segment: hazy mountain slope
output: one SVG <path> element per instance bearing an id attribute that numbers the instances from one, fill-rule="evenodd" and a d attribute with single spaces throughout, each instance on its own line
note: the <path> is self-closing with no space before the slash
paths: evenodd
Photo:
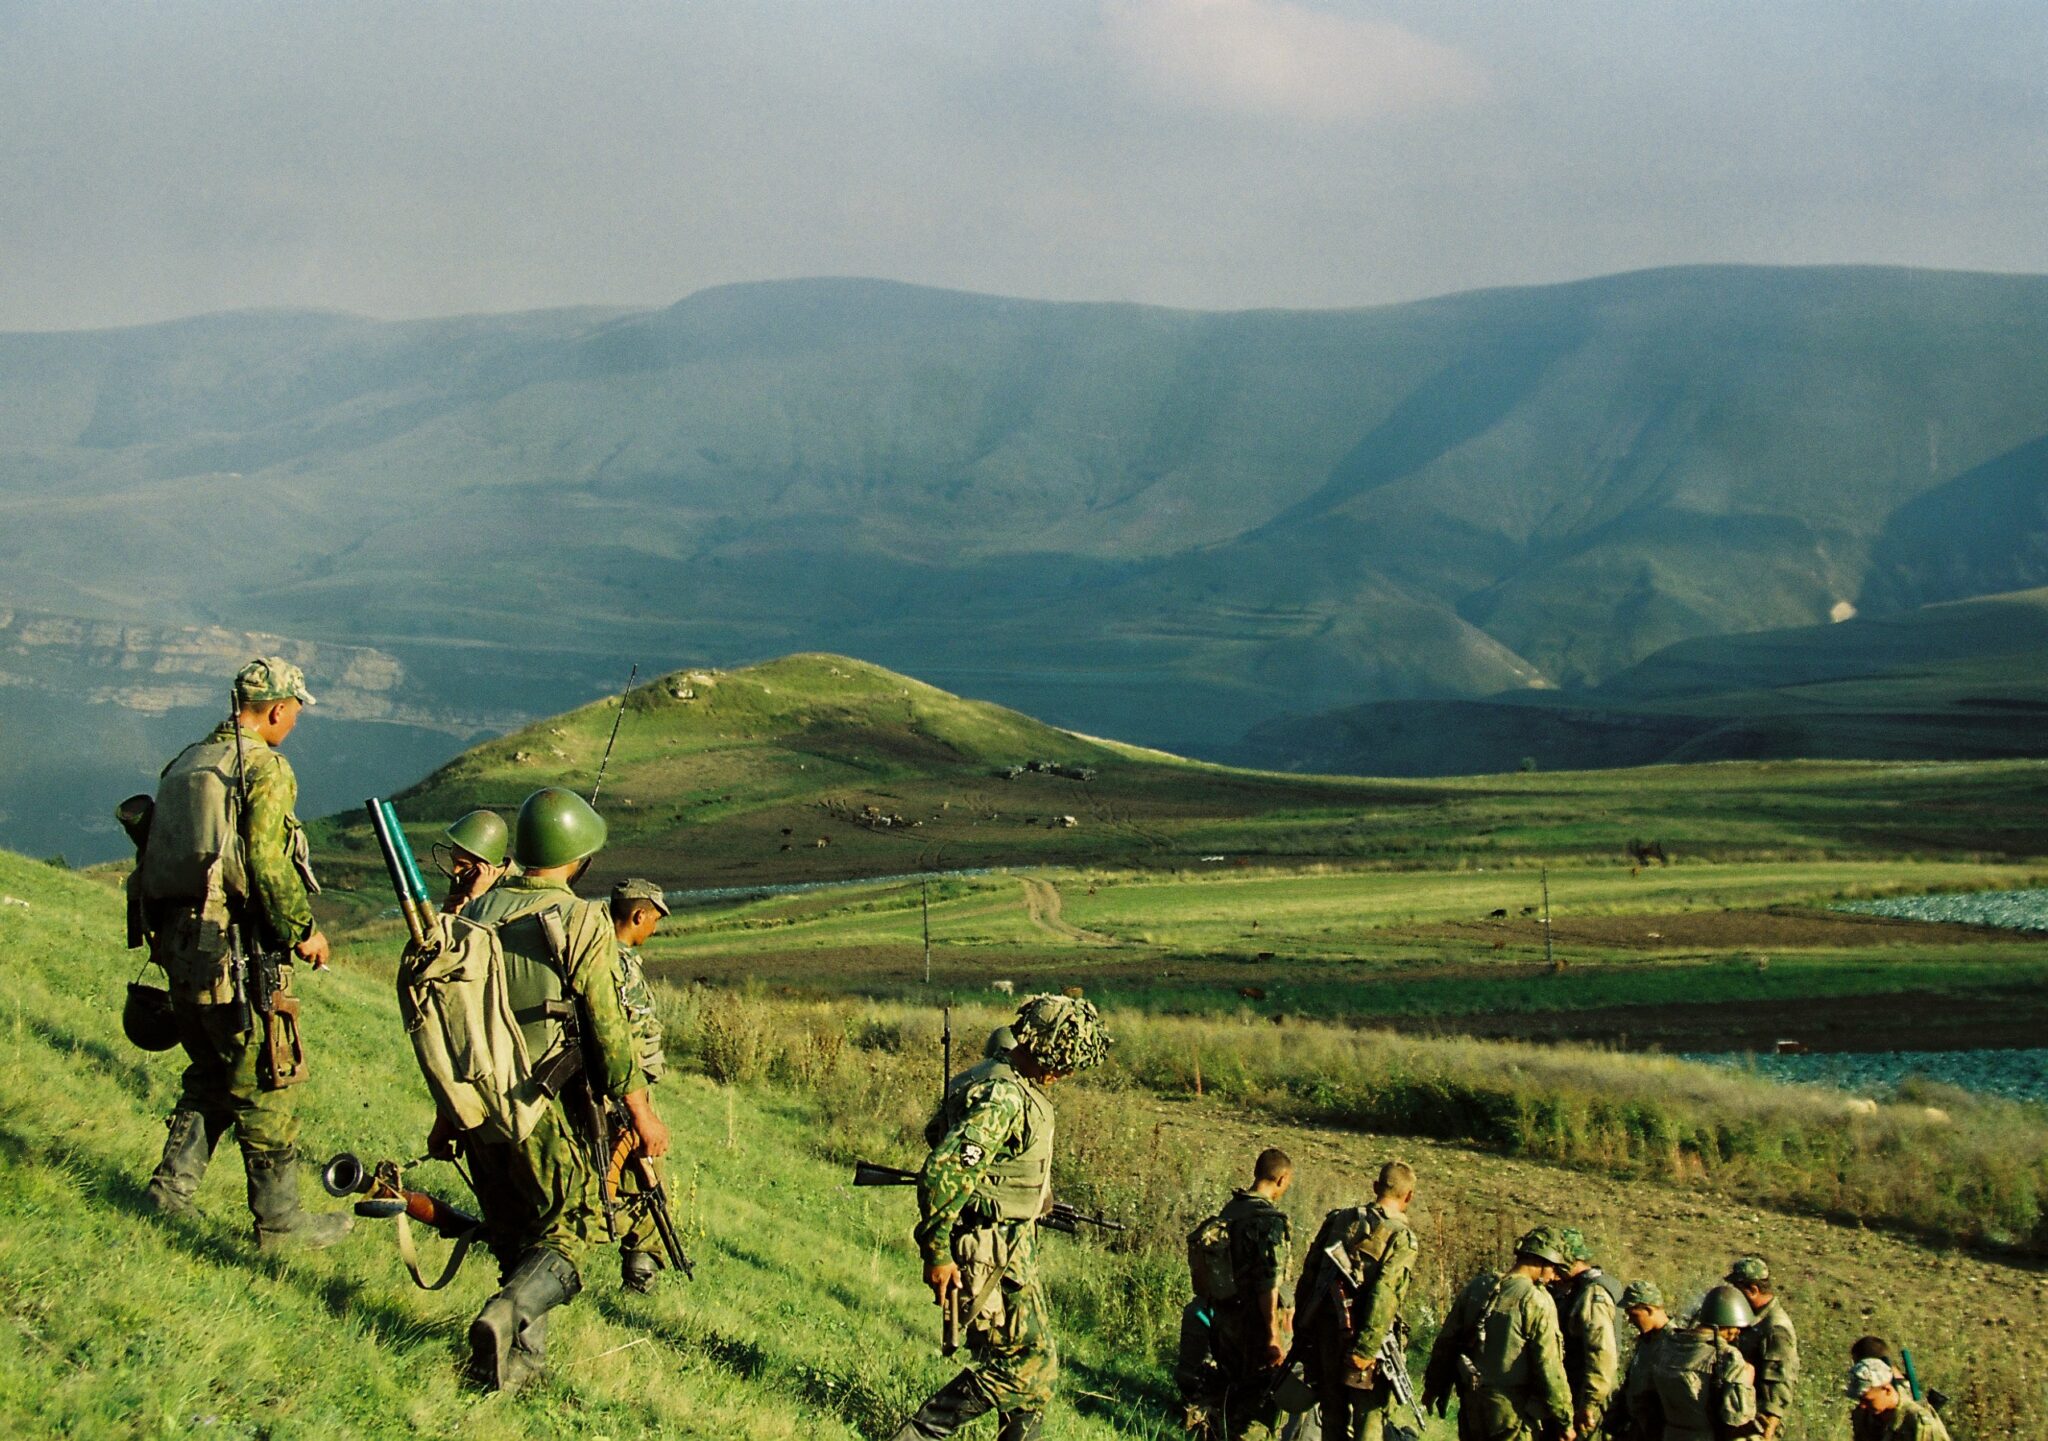
<path id="1" fill-rule="evenodd" d="M 378 647 L 451 702 L 482 692 L 514 715 L 600 692 L 636 658 L 652 669 L 821 648 L 849 651 L 1088 730 L 1210 754 L 1270 715 L 1393 697 L 1475 697 L 1522 685 L 1596 683 L 1679 639 L 1816 622 L 1845 600 L 1868 611 L 2048 581 L 2038 448 L 2048 433 L 2048 279 L 1867 269 L 1695 268 L 1345 312 L 1213 314 L 1015 301 L 855 280 L 727 286 L 651 313 L 575 311 L 388 325 L 330 314 L 233 315 L 93 335 L 0 335 L 0 600 L 99 619 L 226 626 Z"/>
<path id="2" fill-rule="evenodd" d="M 1489 700 L 1379 703 L 1272 721 L 1253 729 L 1235 753 L 1245 763 L 1312 772 L 1391 775 L 1483 773 L 1514 769 L 1526 756 L 1546 768 L 1584 768 L 1684 761 L 1794 757 L 1893 759 L 2048 755 L 2048 589 L 2037 589 L 1831 625 L 1695 640 L 1673 645 L 1593 689 L 1565 694 L 1515 694 Z"/>

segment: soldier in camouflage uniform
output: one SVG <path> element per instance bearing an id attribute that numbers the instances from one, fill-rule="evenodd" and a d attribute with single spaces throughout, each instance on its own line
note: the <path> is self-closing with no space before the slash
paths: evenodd
<path id="1" fill-rule="evenodd" d="M 1176 1372 L 1192 1429 L 1205 1435 L 1238 1437 L 1255 1421 L 1270 1426 L 1275 1416 L 1269 1381 L 1287 1354 L 1287 1313 L 1280 1303 L 1281 1279 L 1291 1271 L 1291 1225 L 1278 1203 L 1292 1183 L 1292 1161 L 1283 1150 L 1268 1148 L 1256 1157 L 1252 1186 L 1236 1190 L 1219 1212 L 1227 1237 L 1232 1293 L 1228 1300 L 1213 1302 L 1197 1298 L 1183 1312 L 1181 1357 Z"/>
<path id="2" fill-rule="evenodd" d="M 1593 1262 L 1584 1232 L 1568 1227 L 1561 1233 L 1572 1260 L 1564 1276 L 1552 1288 L 1563 1332 L 1565 1369 L 1573 1393 L 1575 1430 L 1584 1437 L 1595 1436 L 1620 1381 L 1621 1373 L 1616 1325 L 1618 1289 Z"/>
<path id="3" fill-rule="evenodd" d="M 571 889 L 607 836 L 604 820 L 572 792 L 549 787 L 526 798 L 515 824 L 513 855 L 523 870 L 464 907 L 464 918 L 495 929 L 504 952 L 506 989 L 529 1055 L 539 1063 L 568 1045 L 572 1026 L 581 1054 L 584 1080 L 601 1100 L 622 1100 L 650 1159 L 665 1154 L 669 1138 L 648 1094 L 631 1023 L 622 1005 L 617 943 L 606 905 L 580 900 Z M 427 1146 L 431 1155 L 465 1155 L 484 1223 L 484 1240 L 500 1263 L 502 1289 L 486 1303 L 470 1329 L 472 1380 L 491 1389 L 514 1389 L 538 1375 L 545 1363 L 547 1314 L 581 1290 L 580 1261 L 602 1231 L 600 1181 L 585 1146 L 558 1095 L 523 1142 L 502 1141 L 459 1131 L 447 1115 L 438 1115 Z"/>
<path id="4" fill-rule="evenodd" d="M 1035 1263 L 1038 1218 L 1050 1206 L 1054 1118 L 1047 1091 L 1060 1079 L 1101 1061 L 1110 1043 L 1092 1003 L 1076 998 L 1041 994 L 1024 1002 L 1011 1028 L 1017 1043 L 1006 1056 L 984 1060 L 954 1079 L 926 1134 L 933 1147 L 919 1175 L 920 1222 L 915 1232 L 927 1282 L 940 1306 L 959 1305 L 973 1363 L 933 1396 L 896 1432 L 896 1441 L 943 1437 L 992 1408 L 1000 1414 L 999 1441 L 1035 1441 L 1052 1396 L 1059 1363 Z"/>
<path id="5" fill-rule="evenodd" d="M 1889 1362 L 1873 1357 L 1859 1360 L 1850 1368 L 1845 1386 L 1846 1395 L 1856 1404 L 1852 1416 L 1858 1434 L 1868 1434 L 1882 1441 L 1951 1441 L 1950 1434 L 1934 1409 L 1906 1394 Z"/>
<path id="6" fill-rule="evenodd" d="M 258 1065 L 266 1044 L 261 1017 L 252 1016 L 230 952 L 230 932 L 245 953 L 283 951 L 279 995 L 289 998 L 294 960 L 325 969 L 330 949 L 312 914 L 309 896 L 317 892 L 303 831 L 294 813 L 298 785 L 292 767 L 278 749 L 312 700 L 299 668 L 274 656 L 249 662 L 233 680 L 235 714 L 164 767 L 133 882 L 151 957 L 167 974 L 178 1038 L 189 1058 L 166 1144 L 146 1193 L 167 1214 L 188 1212 L 220 1137 L 233 1129 L 242 1151 L 259 1250 L 289 1243 L 322 1248 L 348 1232 L 351 1215 L 307 1213 L 300 1208 L 293 1095 L 284 1082 L 267 1082 Z"/>
<path id="7" fill-rule="evenodd" d="M 1737 1345 L 1740 1335 L 1755 1320 L 1752 1308 L 1736 1288 L 1724 1284 L 1709 1290 L 1690 1326 L 1671 1328 L 1659 1345 L 1651 1369 L 1665 1423 L 1664 1441 L 1721 1441 L 1756 1433 L 1755 1373 Z"/>
<path id="8" fill-rule="evenodd" d="M 1745 1356 L 1756 1369 L 1757 1408 L 1763 1441 L 1772 1441 L 1779 1435 L 1791 1408 L 1792 1389 L 1798 1379 L 1799 1363 L 1797 1337 L 1782 1300 L 1776 1297 L 1768 1265 L 1762 1256 L 1750 1255 L 1737 1259 L 1725 1280 L 1743 1294 L 1755 1313 L 1755 1323 L 1745 1331 L 1742 1342 Z"/>
<path id="9" fill-rule="evenodd" d="M 1432 1349 L 1424 1379 L 1423 1407 L 1447 1416 L 1452 1394 L 1460 1396 L 1458 1432 L 1461 1441 L 1565 1441 L 1573 1437 L 1571 1395 L 1562 1358 L 1562 1338 L 1555 1305 L 1546 1289 L 1571 1261 L 1558 1230 L 1540 1226 L 1517 1241 L 1514 1264 L 1503 1274 L 1481 1273 L 1455 1299 Z"/>
<path id="10" fill-rule="evenodd" d="M 1607 1434 L 1623 1441 L 1663 1441 L 1664 1427 L 1653 1375 L 1654 1360 L 1669 1328 L 1668 1312 L 1660 1289 L 1650 1281 L 1634 1281 L 1623 1290 L 1619 1306 L 1638 1336 L 1616 1398 L 1606 1418 Z"/>
<path id="11" fill-rule="evenodd" d="M 611 892 L 609 910 L 619 950 L 620 1001 L 634 1032 L 640 1070 L 647 1087 L 657 1084 L 666 1069 L 662 1027 L 637 949 L 653 936 L 661 919 L 670 914 L 662 888 L 651 881 L 636 878 L 617 883 Z M 651 1291 L 656 1277 L 666 1262 L 657 1248 L 659 1234 L 653 1216 L 637 1211 L 631 1226 L 621 1240 L 622 1285 L 643 1294 Z M 620 1177 L 620 1190 L 635 1193 L 644 1185 L 637 1167 L 627 1167 Z"/>
<path id="12" fill-rule="evenodd" d="M 1391 1333 L 1406 1347 L 1401 1312 L 1418 1253 L 1418 1243 L 1406 1217 L 1415 1193 L 1415 1172 L 1404 1162 L 1388 1161 L 1377 1175 L 1374 1201 L 1366 1206 L 1340 1208 L 1327 1214 L 1308 1252 L 1295 1297 L 1305 1375 L 1317 1396 L 1322 1436 L 1330 1441 L 1382 1441 L 1394 1401 L 1392 1384 L 1380 1371 L 1379 1353 Z M 1341 1268 L 1332 1251 L 1344 1257 Z"/>

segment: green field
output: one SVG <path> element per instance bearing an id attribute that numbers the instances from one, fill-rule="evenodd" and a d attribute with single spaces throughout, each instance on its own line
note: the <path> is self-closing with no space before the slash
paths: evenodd
<path id="1" fill-rule="evenodd" d="M 556 1330 L 554 1378 L 530 1395 L 482 1400 L 457 1386 L 463 1327 L 489 1284 L 480 1264 L 444 1293 L 415 1292 L 371 1223 L 340 1250 L 296 1259 L 251 1256 L 233 1151 L 218 1157 L 195 1219 L 165 1223 L 147 1216 L 140 1192 L 176 1085 L 177 1061 L 135 1053 L 119 1038 L 115 1002 L 133 964 L 120 948 L 118 898 L 99 881 L 0 853 L 1 912 L 14 984 L 0 1026 L 0 1429 L 23 1436 L 885 1436 L 908 1404 L 945 1377 L 908 1241 L 909 1197 L 846 1187 L 851 1155 L 910 1160 L 935 1069 L 936 1020 L 925 1008 L 763 997 L 754 989 L 667 988 L 663 1002 L 679 1073 L 659 1094 L 677 1137 L 676 1189 L 700 1278 L 644 1299 L 624 1296 L 601 1258 Z M 1921 1216 L 2017 1217 L 2044 1127 L 2032 1112 L 1962 1103 L 1939 1125 L 1902 1106 L 1854 1122 L 1825 1096 L 1662 1061 L 1470 1042 L 1415 1042 L 1393 1051 L 1314 1027 L 1283 1048 L 1267 1026 L 1163 1019 L 1111 1008 L 1121 1043 L 1114 1063 L 1062 1093 L 1061 1189 L 1136 1225 L 1115 1247 L 1051 1245 L 1050 1280 L 1067 1367 L 1049 1438 L 1172 1435 L 1162 1361 L 1184 1293 L 1180 1236 L 1263 1144 L 1287 1144 L 1305 1173 L 1290 1205 L 1299 1225 L 1347 1197 L 1391 1148 L 1422 1169 L 1424 1266 L 1411 1319 L 1425 1341 L 1453 1286 L 1535 1217 L 1566 1217 L 1586 1227 L 1611 1269 L 1693 1294 L 1735 1253 L 1760 1247 L 1777 1259 L 1814 1361 L 1798 1417 L 1809 1435 L 1840 1425 L 1825 1379 L 1852 1335 L 1873 1327 L 1911 1340 L 1925 1372 L 1955 1392 L 1961 1441 L 2038 1433 L 2038 1285 L 2032 1270 L 1817 1218 L 1796 1188 L 1831 1174 L 1839 1196 L 1893 1197 Z M 399 1032 L 391 990 L 392 926 L 339 932 L 336 970 L 302 985 L 316 1074 L 301 1097 L 308 1154 L 413 1155 L 430 1111 Z M 1429 1140 L 1356 1130 L 1359 1106 L 1410 1107 L 1422 1092 L 1360 1088 L 1365 1078 L 1406 1072 L 1440 1096 L 1524 1095 L 1495 1119 L 1526 1118 L 1480 1151 Z M 1629 1155 L 1595 1101 L 1631 1098 L 1670 1117 L 1669 1152 Z M 963 1047 L 1000 1014 L 987 1007 L 958 1013 Z M 459 1179 L 431 1165 L 413 1178 L 460 1199 Z M 1783 1193 L 1785 1210 L 1726 1200 Z"/>

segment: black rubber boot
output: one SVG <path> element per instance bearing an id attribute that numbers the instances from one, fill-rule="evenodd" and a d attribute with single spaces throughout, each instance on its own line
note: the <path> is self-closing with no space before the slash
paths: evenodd
<path id="1" fill-rule="evenodd" d="M 501 1290 L 487 1302 L 470 1327 L 471 1358 L 470 1373 L 473 1382 L 490 1390 L 513 1391 L 538 1376 L 545 1366 L 548 1312 L 571 1299 L 582 1288 L 579 1273 L 565 1258 L 551 1251 L 534 1251 L 521 1260 Z"/>
<path id="2" fill-rule="evenodd" d="M 215 1136 L 199 1112 L 178 1110 L 167 1119 L 168 1135 L 160 1161 L 146 1188 L 146 1194 L 160 1212 L 167 1215 L 183 1214 L 192 1210 L 197 1192 L 213 1153 Z"/>
<path id="3" fill-rule="evenodd" d="M 653 1291 L 655 1280 L 662 1268 L 660 1261 L 652 1251 L 628 1249 L 621 1253 L 622 1284 L 627 1290 L 644 1295 Z"/>
<path id="4" fill-rule="evenodd" d="M 891 1441 L 929 1441 L 948 1436 L 960 1427 L 992 1409 L 992 1404 L 976 1387 L 971 1373 L 964 1370 L 925 1403 L 895 1434 Z"/>
<path id="5" fill-rule="evenodd" d="M 299 1177 L 295 1151 L 288 1148 L 282 1151 L 254 1152 L 244 1149 L 243 1158 L 247 1174 L 249 1206 L 255 1218 L 255 1237 L 259 1251 L 269 1252 L 288 1247 L 319 1249 L 334 1244 L 351 1232 L 354 1216 L 345 1212 L 311 1213 L 300 1208 Z"/>
<path id="6" fill-rule="evenodd" d="M 1039 1441 L 1042 1424 L 1042 1412 L 1017 1410 L 1001 1414 L 996 1441 Z"/>

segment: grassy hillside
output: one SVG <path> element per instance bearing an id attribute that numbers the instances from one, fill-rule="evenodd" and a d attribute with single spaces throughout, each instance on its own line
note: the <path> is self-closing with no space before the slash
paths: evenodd
<path id="1" fill-rule="evenodd" d="M 369 1224 L 335 1252 L 257 1260 L 249 1252 L 233 1153 L 215 1163 L 194 1220 L 163 1222 L 146 1215 L 140 1192 L 175 1087 L 176 1061 L 127 1049 L 113 1007 L 124 979 L 116 895 L 97 882 L 0 853 L 0 912 L 14 977 L 0 1050 L 0 1307 L 0 1424 L 9 1434 L 350 1436 L 885 1436 L 903 1407 L 945 1376 L 908 1243 L 908 1197 L 847 1189 L 844 1163 L 858 1151 L 908 1159 L 934 1065 L 929 1011 L 768 1002 L 744 992 L 666 991 L 663 1001 L 681 1071 L 659 1094 L 678 1139 L 677 1189 L 700 1280 L 629 1298 L 601 1263 L 554 1329 L 554 1378 L 521 1398 L 480 1399 L 456 1386 L 463 1326 L 489 1285 L 480 1264 L 440 1294 L 412 1290 L 384 1234 Z M 1799 1401 L 1808 1435 L 1839 1427 L 1841 1406 L 1821 1381 L 1853 1335 L 1874 1327 L 1912 1343 L 1924 1371 L 1960 1397 L 1951 1415 L 1962 1441 L 2036 1433 L 2041 1423 L 2036 1279 L 2029 1270 L 1702 1195 L 1684 1169 L 1620 1182 L 1433 1142 L 1303 1127 L 1354 1103 L 1349 1070 L 1373 1052 L 1321 1034 L 1296 1053 L 1336 1088 L 1293 1092 L 1262 1028 L 1190 1028 L 1120 1012 L 1121 1061 L 1062 1095 L 1061 1188 L 1137 1223 L 1116 1247 L 1048 1245 L 1066 1372 L 1049 1438 L 1172 1435 L 1161 1365 L 1184 1289 L 1179 1238 L 1262 1144 L 1283 1143 L 1301 1160 L 1303 1179 L 1289 1203 L 1299 1225 L 1350 1196 L 1390 1149 L 1421 1170 L 1424 1264 L 1412 1318 L 1425 1341 L 1455 1284 L 1539 1216 L 1584 1224 L 1612 1270 L 1694 1295 L 1732 1254 L 1761 1247 L 1786 1275 L 1816 1379 Z M 388 974 L 393 926 L 343 933 L 335 970 L 303 987 L 316 1073 L 302 1096 L 306 1150 L 411 1155 L 429 1111 L 400 1039 Z M 1807 1163 L 1789 1149 L 1765 1159 L 1757 1139 L 1852 1134 L 1816 1094 L 1701 1073 L 1693 1101 L 1685 1067 L 1651 1072 L 1611 1058 L 1472 1053 L 1477 1074 L 1559 1100 L 1558 1117 L 1577 1116 L 1585 1084 L 1770 1120 L 1714 1164 L 1709 1180 L 1799 1176 Z M 1945 1130 L 1905 1108 L 1886 1108 L 1863 1134 L 1898 1188 L 1974 1176 L 1993 1183 L 2037 1145 L 2034 1112 L 1959 1107 Z M 1990 1127 L 2007 1159 L 1986 1167 L 1956 1163 Z M 1418 1073 L 1461 1064 L 1457 1049 L 1421 1047 L 1408 1059 Z M 459 1198 L 460 1180 L 433 1165 L 414 1177 Z M 1207 1094 L 1194 1097 L 1181 1058 L 1200 1052 Z M 962 1012 L 966 1039 L 995 1017 Z M 1905 1170 L 1887 1136 L 1913 1140 Z"/>
<path id="2" fill-rule="evenodd" d="M 1457 774 L 1511 769 L 1529 760 L 1546 769 L 1765 758 L 1963 759 L 2048 754 L 2048 590 L 2033 589 L 1832 624 L 1690 640 L 1672 645 L 1591 689 L 1566 693 L 1511 693 L 1485 700 L 1377 703 L 1273 721 L 1254 729 L 1233 754 L 1240 761 L 1292 770 L 1391 775 Z"/>
<path id="3" fill-rule="evenodd" d="M 517 712 L 624 671 L 822 648 L 850 651 L 1084 730 L 1210 754 L 1273 714 L 1390 698 L 1481 695 L 1534 682 L 1595 682 L 1682 638 L 1818 622 L 1845 599 L 1874 609 L 2048 582 L 2034 502 L 2048 410 L 2048 279 L 1886 270 L 1697 268 L 1355 311 L 1203 314 L 1123 306 L 1042 304 L 857 281 L 800 281 L 712 290 L 652 313 L 559 312 L 386 325 L 333 315 L 238 315 L 89 335 L 0 337 L 0 557 L 10 601 L 110 619 L 232 624 L 387 649 L 433 692 L 511 685 Z M 262 567 L 222 567 L 222 555 L 261 555 Z"/>

